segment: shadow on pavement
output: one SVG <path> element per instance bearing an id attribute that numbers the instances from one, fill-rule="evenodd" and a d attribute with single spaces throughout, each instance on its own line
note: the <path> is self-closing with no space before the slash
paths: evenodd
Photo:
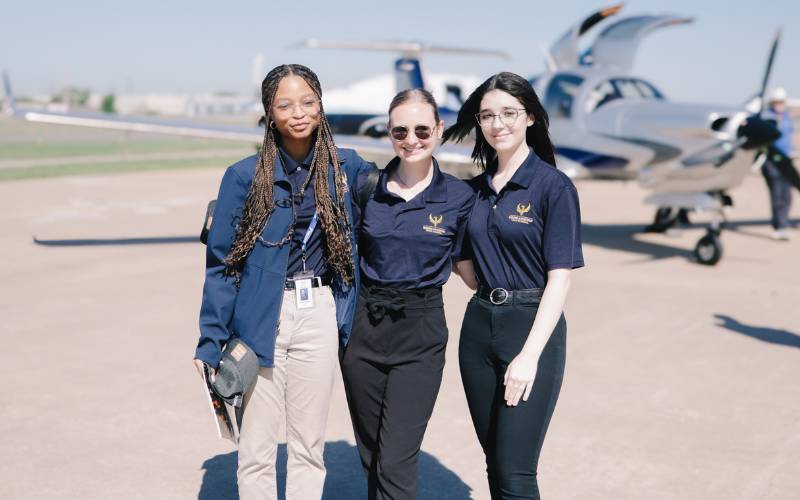
<path id="1" fill-rule="evenodd" d="M 653 260 L 675 257 L 692 258 L 692 251 L 663 244 L 635 239 L 636 235 L 641 234 L 645 225 L 631 224 L 582 224 L 581 235 L 583 243 L 605 248 L 644 255 L 649 257 Z"/>
<path id="2" fill-rule="evenodd" d="M 787 330 L 756 326 L 744 324 L 729 316 L 721 314 L 715 314 L 714 317 L 720 321 L 717 325 L 732 331 L 738 333 L 766 342 L 793 347 L 800 348 L 800 336 Z"/>
<path id="3" fill-rule="evenodd" d="M 52 247 L 100 246 L 142 245 L 161 244 L 171 244 L 200 243 L 199 236 L 158 237 L 125 238 L 105 239 L 59 239 L 55 240 L 41 239 L 34 236 L 33 241 L 36 245 Z"/>
<path id="4" fill-rule="evenodd" d="M 694 259 L 692 250 L 675 247 L 653 241 L 638 240 L 635 236 L 649 234 L 643 232 L 645 224 L 591 224 L 583 223 L 582 228 L 582 239 L 583 243 L 605 248 L 644 255 L 653 260 L 675 257 Z M 770 222 L 766 219 L 748 219 L 725 222 L 723 230 L 723 238 L 725 231 L 732 231 L 743 235 L 766 239 L 770 239 L 768 232 L 763 234 L 747 230 L 751 227 L 769 226 Z M 680 226 L 686 230 L 699 229 L 706 230 L 709 224 L 697 223 Z M 793 220 L 792 224 L 800 224 L 799 220 Z M 697 238 L 702 235 L 698 233 Z"/>
<path id="5" fill-rule="evenodd" d="M 366 480 L 364 476 L 356 447 L 344 441 L 326 442 L 324 454 L 327 472 L 323 495 L 323 500 L 354 500 L 366 498 Z M 418 474 L 418 499 L 423 500 L 462 500 L 471 498 L 471 488 L 460 479 L 455 473 L 444 466 L 433 456 L 423 451 L 420 455 Z M 205 471 L 197 500 L 221 500 L 238 499 L 236 479 L 237 455 L 235 451 L 227 454 L 218 455 L 205 461 L 202 467 Z M 283 443 L 278 450 L 278 462 L 277 466 L 279 499 L 285 500 L 287 452 Z"/>

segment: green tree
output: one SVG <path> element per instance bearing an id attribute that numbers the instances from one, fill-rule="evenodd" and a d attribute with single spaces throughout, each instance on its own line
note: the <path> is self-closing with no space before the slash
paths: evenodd
<path id="1" fill-rule="evenodd" d="M 113 94 L 109 94 L 104 97 L 102 101 L 101 108 L 102 112 L 107 113 L 116 113 L 115 106 L 115 98 Z"/>

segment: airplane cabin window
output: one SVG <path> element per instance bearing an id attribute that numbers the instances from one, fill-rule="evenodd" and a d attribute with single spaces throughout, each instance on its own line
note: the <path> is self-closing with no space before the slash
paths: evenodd
<path id="1" fill-rule="evenodd" d="M 616 87 L 609 81 L 603 81 L 592 90 L 586 100 L 585 105 L 585 109 L 586 113 L 589 113 L 611 101 L 621 97 L 617 91 Z"/>
<path id="2" fill-rule="evenodd" d="M 618 90 L 621 97 L 627 99 L 640 99 L 644 97 L 636 85 L 633 80 L 627 79 L 616 79 L 614 83 Z"/>
<path id="3" fill-rule="evenodd" d="M 664 99 L 663 94 L 659 91 L 651 84 L 643 80 L 638 79 L 634 80 L 637 87 L 642 95 L 647 98 L 654 99 Z"/>
<path id="4" fill-rule="evenodd" d="M 544 105 L 548 115 L 552 118 L 570 118 L 572 114 L 572 107 L 575 97 L 584 79 L 576 75 L 562 74 L 554 77 L 549 84 L 545 94 Z"/>
<path id="5" fill-rule="evenodd" d="M 654 99 L 659 100 L 664 99 L 663 94 L 645 80 L 626 78 L 618 78 L 616 79 L 603 81 L 592 90 L 586 100 L 585 105 L 585 112 L 590 113 L 604 105 L 616 99 Z"/>

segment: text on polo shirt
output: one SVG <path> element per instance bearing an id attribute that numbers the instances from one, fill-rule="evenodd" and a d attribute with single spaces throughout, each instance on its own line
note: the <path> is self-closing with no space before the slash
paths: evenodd
<path id="1" fill-rule="evenodd" d="M 534 220 L 531 218 L 524 215 L 531 210 L 531 206 L 530 202 L 526 205 L 519 203 L 516 208 L 518 214 L 512 214 L 508 216 L 509 220 L 519 223 L 526 224 L 530 224 Z"/>
<path id="2" fill-rule="evenodd" d="M 446 234 L 446 229 L 438 227 L 443 221 L 443 215 L 439 215 L 435 216 L 431 213 L 429 216 L 429 220 L 434 226 L 427 225 L 423 225 L 423 229 L 427 232 L 432 233 L 439 235 L 443 235 Z"/>

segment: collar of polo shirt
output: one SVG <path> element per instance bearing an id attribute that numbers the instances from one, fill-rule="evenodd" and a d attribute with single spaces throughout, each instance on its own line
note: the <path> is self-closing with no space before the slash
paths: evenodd
<path id="1" fill-rule="evenodd" d="M 507 186 L 512 184 L 520 188 L 525 188 L 529 187 L 533 179 L 535 170 L 539 165 L 540 162 L 543 162 L 533 150 L 532 148 L 529 148 L 529 154 L 511 178 L 507 183 Z M 488 170 L 484 179 L 483 187 L 493 192 L 491 180 L 494 172 Z"/>
<path id="2" fill-rule="evenodd" d="M 447 195 L 446 180 L 440 169 L 436 159 L 432 158 L 434 172 L 430 184 L 422 191 L 421 195 L 424 202 L 447 202 Z M 391 198 L 397 198 L 397 196 L 389 191 L 387 187 L 388 179 L 391 173 L 399 167 L 400 161 L 400 157 L 396 157 L 388 163 L 381 175 L 375 191 L 375 197 L 384 199 Z"/>

